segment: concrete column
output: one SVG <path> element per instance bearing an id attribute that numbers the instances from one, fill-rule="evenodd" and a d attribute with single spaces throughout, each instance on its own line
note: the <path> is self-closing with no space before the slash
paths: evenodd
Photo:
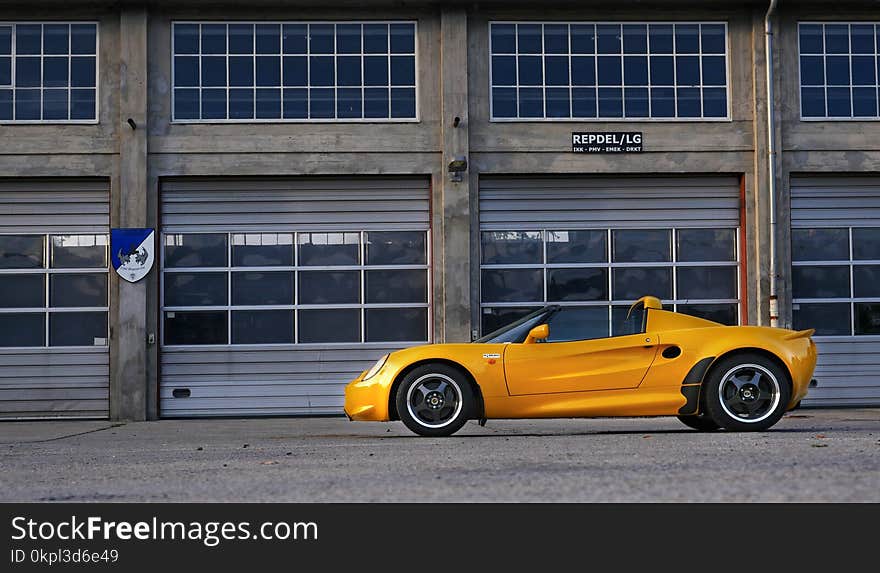
<path id="1" fill-rule="evenodd" d="M 461 7 L 452 7 L 441 10 L 441 57 L 442 101 L 441 126 L 442 148 L 442 169 L 439 177 L 443 209 L 443 243 L 441 264 L 443 271 L 443 340 L 449 342 L 471 341 L 470 239 L 471 227 L 470 203 L 471 179 L 469 170 L 460 174 L 460 181 L 453 181 L 448 169 L 450 163 L 462 158 L 469 161 L 468 104 L 467 11 Z"/>
<path id="2" fill-rule="evenodd" d="M 752 56 L 754 61 L 752 81 L 753 89 L 752 99 L 754 148 L 754 178 L 752 188 L 754 192 L 745 199 L 752 204 L 753 221 L 749 221 L 751 229 L 746 229 L 748 249 L 750 287 L 754 287 L 755 300 L 749 300 L 749 324 L 769 326 L 769 178 L 767 104 L 766 95 L 767 91 L 764 22 L 764 13 L 760 7 L 752 10 Z"/>
<path id="3" fill-rule="evenodd" d="M 146 7 L 123 5 L 120 10 L 119 89 L 119 125 L 118 173 L 111 194 L 111 227 L 147 227 L 147 167 L 147 39 L 148 17 Z M 156 272 L 155 268 L 148 277 L 137 283 L 129 283 L 114 276 L 116 299 L 112 312 L 116 315 L 110 322 L 115 325 L 111 340 L 110 411 L 112 420 L 145 420 L 147 413 L 147 341 L 146 337 L 147 299 L 147 285 Z"/>

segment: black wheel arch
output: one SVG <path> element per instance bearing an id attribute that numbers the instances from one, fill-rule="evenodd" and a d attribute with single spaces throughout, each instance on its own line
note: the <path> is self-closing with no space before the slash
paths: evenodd
<path id="1" fill-rule="evenodd" d="M 736 355 L 745 354 L 756 354 L 766 358 L 775 364 L 785 373 L 786 377 L 785 383 L 787 383 L 790 391 L 793 389 L 793 378 L 790 370 L 783 360 L 776 354 L 764 348 L 752 347 L 743 347 L 729 350 L 717 356 L 712 362 L 706 370 L 700 385 L 701 390 L 698 402 L 698 409 L 697 413 L 702 413 L 706 410 L 703 401 L 703 397 L 704 393 L 702 389 L 709 375 L 713 370 L 721 361 Z"/>
<path id="2" fill-rule="evenodd" d="M 476 410 L 471 419 L 481 419 L 484 415 L 484 405 L 482 393 L 479 385 L 469 370 L 459 363 L 452 360 L 440 358 L 430 358 L 421 360 L 410 364 L 400 371 L 394 380 L 390 388 L 388 400 L 388 411 L 390 420 L 399 420 L 400 418 L 397 411 L 396 398 L 397 391 L 404 378 L 414 369 L 427 364 L 442 364 L 453 368 L 457 370 L 463 375 L 470 385 L 472 389 L 477 402 L 476 406 Z"/>

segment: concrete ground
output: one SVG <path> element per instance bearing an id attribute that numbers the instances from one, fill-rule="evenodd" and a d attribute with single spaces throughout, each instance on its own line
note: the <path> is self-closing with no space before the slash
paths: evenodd
<path id="1" fill-rule="evenodd" d="M 776 501 L 880 502 L 880 409 L 802 409 L 789 414 L 770 431 L 762 433 L 698 433 L 670 418 L 513 421 L 490 421 L 484 429 L 472 422 L 451 439 L 416 438 L 401 424 L 354 423 L 341 418 L 182 420 L 115 425 L 109 422 L 59 421 L 0 423 L 0 501 L 288 501 L 305 502 L 592 501 L 596 502 L 667 501 L 771 502 Z"/>

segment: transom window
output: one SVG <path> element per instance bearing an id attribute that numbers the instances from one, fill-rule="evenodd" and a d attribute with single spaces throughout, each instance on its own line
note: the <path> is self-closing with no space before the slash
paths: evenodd
<path id="1" fill-rule="evenodd" d="M 793 322 L 796 329 L 816 328 L 816 335 L 841 336 L 864 335 L 880 335 L 880 228 L 844 227 L 831 228 L 792 229 L 792 256 Z"/>
<path id="2" fill-rule="evenodd" d="M 95 122 L 97 118 L 97 84 L 98 70 L 97 47 L 97 24 L 84 22 L 64 23 L 0 23 L 0 122 Z"/>
<path id="3" fill-rule="evenodd" d="M 0 347 L 108 346 L 108 235 L 58 235 L 24 234 L 20 235 L 0 235 Z"/>
<path id="4" fill-rule="evenodd" d="M 424 342 L 428 340 L 429 290 L 427 231 L 340 231 L 336 232 L 170 234 L 164 235 L 163 285 L 164 345 L 213 345 L 390 342 Z"/>
<path id="5" fill-rule="evenodd" d="M 880 115 L 878 108 L 878 78 L 880 74 L 880 59 L 878 53 L 880 42 L 880 24 L 869 23 L 799 23 L 800 78 L 801 92 L 801 115 L 803 119 L 818 118 L 844 118 L 877 119 Z"/>
<path id="6" fill-rule="evenodd" d="M 738 232 L 736 228 L 698 229 L 661 229 L 532 230 L 528 231 L 482 231 L 481 236 L 481 296 L 482 332 L 486 334 L 511 322 L 548 303 L 563 305 L 568 312 L 561 314 L 557 324 L 551 323 L 551 341 L 598 338 L 629 333 L 625 317 L 631 303 L 647 294 L 663 299 L 670 309 L 727 324 L 739 324 L 739 299 Z"/>
<path id="7" fill-rule="evenodd" d="M 413 120 L 417 119 L 416 60 L 416 22 L 318 22 L 198 23 L 176 22 L 173 26 L 173 121 L 338 121 Z"/>
<path id="8" fill-rule="evenodd" d="M 724 119 L 728 116 L 726 23 L 593 23 L 589 22 L 551 23 L 522 22 L 518 23 L 492 22 L 490 28 L 491 117 L 496 120 L 570 119 Z"/>

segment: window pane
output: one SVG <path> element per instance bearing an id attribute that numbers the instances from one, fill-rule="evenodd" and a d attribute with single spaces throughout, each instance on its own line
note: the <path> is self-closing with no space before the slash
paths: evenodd
<path id="1" fill-rule="evenodd" d="M 497 24 L 493 23 L 490 27 L 491 43 L 491 53 L 506 53 L 510 54 L 516 52 L 516 26 L 513 24 Z"/>
<path id="2" fill-rule="evenodd" d="M 254 85 L 254 58 L 250 56 L 240 56 L 238 57 L 229 57 L 228 60 L 229 85 L 235 87 L 248 87 Z"/>
<path id="3" fill-rule="evenodd" d="M 799 27 L 800 52 L 806 54 L 821 54 L 824 50 L 823 33 L 821 25 L 809 24 L 801 24 Z"/>
<path id="4" fill-rule="evenodd" d="M 360 302 L 360 271 L 300 271 L 298 275 L 299 285 L 299 304 L 343 304 Z"/>
<path id="5" fill-rule="evenodd" d="M 590 118 L 597 117 L 597 102 L 595 89 L 591 88 L 574 88 L 572 91 L 572 116 L 578 118 Z"/>
<path id="6" fill-rule="evenodd" d="M 607 232 L 603 230 L 583 230 L 581 231 L 548 231 L 547 236 L 547 263 L 590 263 L 607 262 Z"/>
<path id="7" fill-rule="evenodd" d="M 855 303 L 855 335 L 875 335 L 880 334 L 880 304 L 876 303 Z"/>
<path id="8" fill-rule="evenodd" d="M 224 57 L 203 57 L 201 59 L 201 85 L 204 87 L 225 87 L 227 84 L 227 59 Z"/>
<path id="9" fill-rule="evenodd" d="M 518 41 L 518 53 L 525 53 L 538 54 L 542 52 L 542 28 L 540 24 L 519 24 L 517 27 Z"/>
<path id="10" fill-rule="evenodd" d="M 792 268 L 793 298 L 848 298 L 850 294 L 850 275 L 849 266 L 797 266 Z"/>
<path id="11" fill-rule="evenodd" d="M 0 347 L 37 347 L 45 345 L 46 318 L 45 313 L 0 313 Z"/>
<path id="12" fill-rule="evenodd" d="M 623 336 L 642 333 L 643 331 L 642 325 L 644 314 L 644 310 L 636 310 L 627 318 L 630 306 L 612 306 L 612 336 Z"/>
<path id="13" fill-rule="evenodd" d="M 197 87 L 199 84 L 199 60 L 197 56 L 176 56 L 174 59 L 174 83 L 176 87 Z"/>
<path id="14" fill-rule="evenodd" d="M 391 84 L 398 86 L 408 86 L 415 85 L 415 61 L 413 57 L 409 56 L 391 56 Z M 360 65 L 359 58 L 357 58 L 358 66 Z"/>
<path id="15" fill-rule="evenodd" d="M 612 262 L 671 262 L 671 230 L 659 229 L 657 230 L 612 230 L 612 241 L 613 247 Z"/>
<path id="16" fill-rule="evenodd" d="M 488 302 L 526 302 L 543 301 L 543 271 L 538 269 L 487 270 L 483 269 L 481 286 L 482 292 L 482 300 Z"/>
<path id="17" fill-rule="evenodd" d="M 612 290 L 612 299 L 617 300 L 636 300 L 644 296 L 650 295 L 663 299 L 672 299 L 671 278 L 671 268 L 614 268 L 612 272 L 613 285 Z"/>
<path id="18" fill-rule="evenodd" d="M 408 24 L 392 24 L 389 26 L 390 30 L 390 45 L 391 53 L 398 53 L 413 54 L 415 51 L 415 25 L 406 23 Z"/>
<path id="19" fill-rule="evenodd" d="M 232 272 L 232 305 L 294 305 L 294 297 L 293 272 Z"/>
<path id="20" fill-rule="evenodd" d="M 543 90 L 540 88 L 519 88 L 519 116 L 526 118 L 539 118 L 544 116 Z"/>
<path id="21" fill-rule="evenodd" d="M 336 49 L 337 53 L 361 53 L 361 24 L 337 24 L 336 29 Z"/>
<path id="22" fill-rule="evenodd" d="M 15 62 L 15 73 L 16 79 L 15 83 L 17 88 L 26 87 L 40 87 L 41 83 L 41 72 L 40 67 L 41 63 L 39 57 L 16 57 Z"/>
<path id="23" fill-rule="evenodd" d="M 737 299 L 737 267 L 682 267 L 677 269 L 678 299 Z"/>
<path id="24" fill-rule="evenodd" d="M 568 88 L 546 88 L 546 116 L 552 118 L 567 118 L 571 116 L 570 105 L 570 93 Z"/>
<path id="25" fill-rule="evenodd" d="M 193 273 L 165 272 L 164 277 L 164 304 L 169 307 L 180 306 L 223 306 L 228 303 L 227 276 L 226 272 L 209 272 Z"/>
<path id="26" fill-rule="evenodd" d="M 596 66 L 594 57 L 579 57 L 575 56 L 571 58 L 571 77 L 572 85 L 580 85 L 591 86 L 596 85 Z M 595 93 L 592 97 L 595 98 Z"/>
<path id="27" fill-rule="evenodd" d="M 384 88 L 378 88 L 370 89 L 368 88 L 364 90 L 364 118 L 386 118 L 390 117 L 390 106 L 388 90 Z"/>
<path id="28" fill-rule="evenodd" d="M 581 301 L 608 300 L 608 281 L 607 268 L 580 268 L 578 269 L 548 269 L 547 300 L 551 302 L 560 301 Z"/>
<path id="29" fill-rule="evenodd" d="M 564 24 L 546 24 L 544 27 L 544 53 L 549 54 L 567 54 L 569 49 L 568 26 Z"/>
<path id="30" fill-rule="evenodd" d="M 282 27 L 282 40 L 283 52 L 289 54 L 306 54 L 308 51 L 307 42 L 308 44 L 308 33 L 306 24 L 284 24 Z"/>
<path id="31" fill-rule="evenodd" d="M 65 54 L 69 53 L 69 25 L 65 24 L 45 24 L 43 32 L 43 54 Z"/>
<path id="32" fill-rule="evenodd" d="M 676 91 L 678 117 L 689 117 L 693 118 L 700 117 L 701 111 L 700 90 L 697 88 L 678 88 Z"/>
<path id="33" fill-rule="evenodd" d="M 334 58 L 329 56 L 313 56 L 309 58 L 310 86 L 333 86 L 335 81 Z"/>
<path id="34" fill-rule="evenodd" d="M 71 92 L 71 108 L 70 115 L 71 119 L 92 120 L 96 119 L 96 89 L 73 89 Z"/>
<path id="35" fill-rule="evenodd" d="M 801 56 L 800 63 L 801 85 L 805 86 L 812 85 L 820 86 L 825 84 L 824 64 L 822 56 Z"/>
<path id="36" fill-rule="evenodd" d="M 542 251 L 543 247 L 541 231 L 489 231 L 481 233 L 482 259 L 483 264 L 518 264 L 541 263 L 543 259 Z"/>
<path id="37" fill-rule="evenodd" d="M 850 87 L 827 87 L 827 103 L 828 111 L 827 113 L 829 117 L 852 117 L 852 95 Z"/>
<path id="38" fill-rule="evenodd" d="M 165 235 L 164 241 L 165 267 L 225 267 L 227 263 L 227 234 L 176 234 L 174 235 Z"/>
<path id="39" fill-rule="evenodd" d="M 792 261 L 826 261 L 849 260 L 849 236 L 848 229 L 843 229 L 792 229 L 791 233 L 792 247 Z M 858 241 L 854 241 L 854 252 L 858 252 Z"/>
<path id="40" fill-rule="evenodd" d="M 88 274 L 50 274 L 50 307 L 103 307 L 108 305 L 107 290 L 107 274 L 92 273 Z"/>
<path id="41" fill-rule="evenodd" d="M 699 26 L 694 24 L 675 24 L 675 46 L 676 52 L 680 54 L 685 53 L 693 54 L 699 52 Z"/>
<path id="42" fill-rule="evenodd" d="M 674 46 L 673 25 L 669 24 L 651 24 L 649 27 L 649 35 L 650 51 L 655 54 L 672 54 L 674 51 Z"/>
<path id="43" fill-rule="evenodd" d="M 648 92 L 648 88 L 625 88 L 625 116 L 635 118 L 649 116 Z"/>
<path id="44" fill-rule="evenodd" d="M 550 334 L 546 341 L 551 343 L 605 338 L 609 336 L 609 320 L 607 306 L 592 308 L 564 308 L 552 316 L 549 322 Z"/>
<path id="45" fill-rule="evenodd" d="M 283 58 L 283 86 L 308 86 L 308 62 L 305 56 L 287 56 Z"/>
<path id="46" fill-rule="evenodd" d="M 362 65 L 360 56 L 339 56 L 336 60 L 338 85 L 343 86 L 359 86 L 362 84 L 361 71 Z M 398 77 L 401 72 L 398 69 Z"/>
<path id="47" fill-rule="evenodd" d="M 848 56 L 827 56 L 825 60 L 826 62 L 826 77 L 828 85 L 844 86 L 850 84 L 850 69 Z"/>
<path id="48" fill-rule="evenodd" d="M 173 45 L 175 54 L 195 54 L 199 53 L 198 24 L 179 24 L 175 23 L 173 27 L 174 32 Z"/>
<path id="49" fill-rule="evenodd" d="M 6 121 L 8 120 L 12 120 L 14 115 L 13 108 L 13 90 L 9 89 L 0 89 L 0 120 Z"/>
<path id="50" fill-rule="evenodd" d="M 629 86 L 644 86 L 648 85 L 648 58 L 645 56 L 626 56 L 624 59 L 624 76 L 625 84 Z"/>
<path id="51" fill-rule="evenodd" d="M 273 233 L 262 234 L 258 233 L 250 234 L 232 234 L 232 266 L 293 266 L 293 235 L 281 233 L 277 234 Z"/>
<path id="52" fill-rule="evenodd" d="M 173 312 L 165 312 L 164 331 L 164 344 L 169 345 L 189 345 L 228 344 L 227 312 L 223 311 L 191 311 L 185 312 L 175 311 Z"/>
<path id="53" fill-rule="evenodd" d="M 283 92 L 283 115 L 285 119 L 304 119 L 308 117 L 308 91 L 305 89 L 285 89 Z"/>
<path id="54" fill-rule="evenodd" d="M 299 233 L 298 238 L 298 257 L 299 265 L 323 266 L 357 265 L 359 261 L 359 233 Z"/>
<path id="55" fill-rule="evenodd" d="M 254 50 L 254 26 L 250 24 L 230 24 L 228 30 L 228 50 L 230 54 L 252 54 Z"/>
<path id="56" fill-rule="evenodd" d="M 736 229 L 679 229 L 677 233 L 677 260 L 682 262 L 705 261 L 736 261 Z"/>
<path id="57" fill-rule="evenodd" d="M 421 231 L 402 231 L 380 232 L 373 231 L 366 233 L 366 265 L 394 265 L 427 264 L 426 245 L 426 233 Z"/>
<path id="58" fill-rule="evenodd" d="M 68 100 L 69 94 L 67 89 L 51 89 L 49 90 L 43 90 L 42 106 L 43 104 L 42 115 L 43 120 L 67 120 L 69 115 Z"/>
<path id="59" fill-rule="evenodd" d="M 423 303 L 428 301 L 427 288 L 427 270 L 370 270 L 365 273 L 365 293 L 367 303 Z"/>
<path id="60" fill-rule="evenodd" d="M 56 312 L 49 315 L 49 346 L 106 346 L 108 335 L 108 312 Z"/>
<path id="61" fill-rule="evenodd" d="M 97 25 L 93 24 L 71 24 L 71 53 L 76 54 L 95 55 L 96 51 Z"/>
<path id="62" fill-rule="evenodd" d="M 595 53 L 596 31 L 594 25 L 576 24 L 572 24 L 570 30 L 571 37 L 570 40 L 572 53 L 583 54 L 590 54 Z"/>
<path id="63" fill-rule="evenodd" d="M 360 321 L 362 312 L 358 309 L 332 309 L 330 310 L 298 310 L 298 330 L 300 343 L 326 343 L 349 342 L 361 342 L 361 328 Z"/>
<path id="64" fill-rule="evenodd" d="M 256 24 L 256 52 L 262 54 L 276 54 L 280 53 L 280 26 L 277 24 Z"/>
<path id="65" fill-rule="evenodd" d="M 41 107 L 40 103 L 41 97 L 41 90 L 37 89 L 17 89 L 15 92 L 15 116 L 16 120 L 39 120 L 41 116 Z"/>
<path id="66" fill-rule="evenodd" d="M 701 52 L 704 54 L 721 54 L 725 53 L 725 26 L 718 24 L 703 24 L 701 27 Z"/>
<path id="67" fill-rule="evenodd" d="M 51 259 L 50 267 L 55 268 L 104 268 L 108 267 L 107 256 L 107 237 L 103 235 L 68 235 L 64 236 L 51 236 Z"/>
<path id="68" fill-rule="evenodd" d="M 47 57 L 43 59 L 43 76 L 42 87 L 67 87 L 69 84 L 68 78 L 69 66 L 69 59 L 66 57 Z"/>
<path id="69" fill-rule="evenodd" d="M 677 312 L 698 317 L 717 322 L 721 324 L 734 326 L 739 324 L 738 317 L 737 304 L 701 304 L 697 305 L 679 304 Z"/>
<path id="70" fill-rule="evenodd" d="M 621 53 L 621 26 L 616 24 L 599 24 L 597 27 L 597 52 L 600 54 L 617 54 Z"/>
<path id="71" fill-rule="evenodd" d="M 540 56 L 520 56 L 518 59 L 518 76 L 519 84 L 525 86 L 537 86 L 543 84 L 543 73 L 542 60 Z"/>
<path id="72" fill-rule="evenodd" d="M 195 119 L 199 119 L 200 115 L 199 110 L 199 89 L 174 89 L 174 118 L 178 120 Z"/>
<path id="73" fill-rule="evenodd" d="M 251 87 L 247 89 L 230 89 L 229 94 L 229 119 L 252 119 L 254 116 L 254 91 Z"/>
<path id="74" fill-rule="evenodd" d="M 43 268 L 43 237 L 39 235 L 0 235 L 0 269 L 25 268 Z"/>
<path id="75" fill-rule="evenodd" d="M 481 334 L 487 334 L 516 321 L 517 320 L 538 309 L 538 307 L 512 308 L 507 307 L 503 308 L 483 308 L 481 314 L 482 319 L 481 322 Z"/>
<path id="76" fill-rule="evenodd" d="M 363 73 L 365 86 L 384 86 L 389 85 L 389 73 L 388 58 L 383 56 L 367 56 L 363 58 L 363 65 L 364 69 Z M 510 69 L 510 73 L 513 73 L 515 78 L 515 62 Z M 516 62 L 513 58 L 509 60 Z"/>
<path id="77" fill-rule="evenodd" d="M 391 118 L 416 118 L 415 97 L 415 88 L 391 88 Z"/>
<path id="78" fill-rule="evenodd" d="M 0 274 L 0 308 L 29 308 L 45 306 L 45 274 L 12 275 Z"/>
<path id="79" fill-rule="evenodd" d="M 232 344 L 270 344 L 293 343 L 294 339 L 294 314 L 292 310 L 268 310 L 264 311 L 232 311 Z"/>
<path id="80" fill-rule="evenodd" d="M 851 335 L 851 309 L 849 303 L 794 303 L 793 308 L 793 326 L 795 330 L 816 329 L 816 335 L 842 335 L 847 336 Z"/>
<path id="81" fill-rule="evenodd" d="M 256 118 L 276 119 L 281 117 L 281 89 L 257 89 L 256 94 Z"/>
<path id="82" fill-rule="evenodd" d="M 801 92 L 802 112 L 802 117 L 824 117 L 826 114 L 826 108 L 825 89 L 821 88 L 802 88 Z"/>
<path id="83" fill-rule="evenodd" d="M 41 42 L 42 26 L 38 24 L 20 24 L 15 27 L 16 54 L 41 54 Z"/>
<path id="84" fill-rule="evenodd" d="M 861 298 L 880 297 L 880 266 L 874 265 L 857 265 L 853 267 L 853 285 L 854 297 Z"/>
<path id="85" fill-rule="evenodd" d="M 852 228 L 853 244 L 853 259 L 858 260 L 880 260 L 880 228 Z"/>
<path id="86" fill-rule="evenodd" d="M 364 24 L 363 29 L 363 37 L 364 53 L 388 53 L 389 49 L 389 37 L 387 24 Z"/>
<path id="87" fill-rule="evenodd" d="M 843 54 L 849 52 L 849 26 L 845 24 L 825 24 L 825 51 L 829 54 Z"/>
<path id="88" fill-rule="evenodd" d="M 417 341 L 427 341 L 427 308 L 405 308 L 401 309 L 365 309 L 366 321 L 365 328 L 366 342 Z"/>

